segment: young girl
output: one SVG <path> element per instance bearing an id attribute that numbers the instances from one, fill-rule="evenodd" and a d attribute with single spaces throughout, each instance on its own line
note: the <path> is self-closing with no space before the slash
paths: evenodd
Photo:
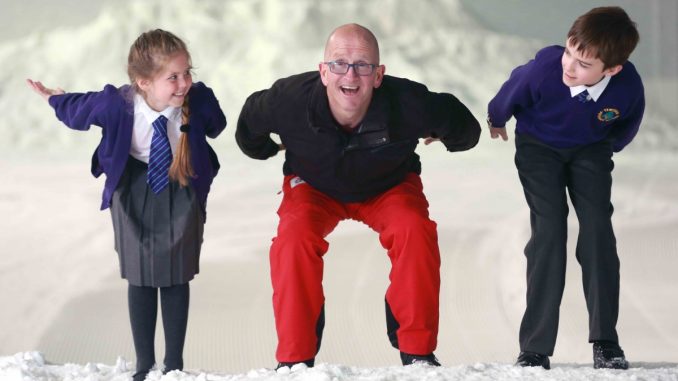
<path id="1" fill-rule="evenodd" d="M 109 84 L 100 92 L 66 93 L 61 89 L 46 88 L 40 82 L 28 80 L 28 84 L 54 108 L 59 119 L 72 129 L 88 130 L 92 124 L 102 128 L 102 138 L 92 158 L 92 172 L 95 177 L 106 174 L 101 210 L 110 207 L 115 237 L 115 248 L 119 256 L 121 276 L 129 281 L 128 294 L 129 312 L 137 360 L 134 381 L 143 380 L 155 364 L 154 339 L 159 288 L 166 345 L 163 373 L 183 368 L 183 349 L 187 323 L 189 299 L 189 282 L 199 270 L 199 258 L 206 216 L 205 207 L 210 185 L 219 168 L 217 157 L 204 137 L 216 138 L 226 126 L 226 119 L 211 89 L 199 82 L 193 84 L 191 73 L 191 57 L 183 41 L 169 32 L 157 29 L 141 34 L 129 49 L 128 72 L 131 84 L 117 88 Z"/>

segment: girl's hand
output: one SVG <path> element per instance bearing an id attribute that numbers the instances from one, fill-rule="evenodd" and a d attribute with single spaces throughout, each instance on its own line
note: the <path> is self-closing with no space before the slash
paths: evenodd
<path id="1" fill-rule="evenodd" d="M 433 138 L 429 137 L 424 139 L 424 144 L 427 145 L 428 145 L 432 143 L 441 140 L 438 138 Z"/>
<path id="2" fill-rule="evenodd" d="M 63 89 L 59 88 L 54 89 L 46 88 L 42 83 L 38 81 L 34 81 L 30 79 L 26 79 L 28 84 L 35 92 L 41 96 L 46 100 L 48 100 L 50 96 L 55 95 L 64 94 L 65 92 Z"/>

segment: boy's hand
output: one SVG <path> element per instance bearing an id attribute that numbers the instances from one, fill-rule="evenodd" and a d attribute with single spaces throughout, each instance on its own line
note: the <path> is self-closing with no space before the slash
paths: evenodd
<path id="1" fill-rule="evenodd" d="M 435 138 L 429 137 L 424 139 L 424 144 L 427 145 L 431 144 L 432 143 L 440 140 L 439 138 Z"/>
<path id="2" fill-rule="evenodd" d="M 504 142 L 508 140 L 508 136 L 506 132 L 506 128 L 501 128 L 489 126 L 490 131 L 490 135 L 492 139 L 495 139 L 501 136 Z"/>
<path id="3" fill-rule="evenodd" d="M 38 81 L 34 81 L 30 79 L 26 79 L 28 84 L 35 92 L 41 96 L 47 101 L 50 96 L 55 95 L 64 94 L 65 92 L 63 89 L 59 88 L 54 89 L 46 88 L 42 83 Z"/>

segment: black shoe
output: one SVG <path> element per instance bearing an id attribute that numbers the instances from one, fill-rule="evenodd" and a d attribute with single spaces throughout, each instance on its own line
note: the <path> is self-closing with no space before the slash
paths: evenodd
<path id="1" fill-rule="evenodd" d="M 171 372 L 176 370 L 177 371 L 183 371 L 183 369 L 179 368 L 175 368 L 171 369 L 167 368 L 165 368 L 162 370 L 162 374 L 165 375 Z"/>
<path id="2" fill-rule="evenodd" d="M 292 368 L 295 365 L 303 363 L 304 364 L 311 369 L 314 365 L 315 359 L 313 358 L 308 360 L 295 362 L 279 362 L 275 369 L 276 371 L 284 367 Z"/>
<path id="3" fill-rule="evenodd" d="M 525 351 L 520 353 L 517 360 L 516 365 L 523 367 L 535 367 L 540 366 L 547 370 L 550 369 L 550 365 L 549 356 L 541 354 L 532 352 Z"/>
<path id="4" fill-rule="evenodd" d="M 607 368 L 608 369 L 621 369 L 626 370 L 630 366 L 626 359 L 623 351 L 617 343 L 609 341 L 595 341 L 593 344 L 593 361 L 595 369 Z"/>
<path id="5" fill-rule="evenodd" d="M 438 360 L 433 353 L 426 355 L 417 355 L 409 354 L 402 352 L 400 352 L 401 361 L 404 366 L 418 364 L 432 366 L 441 366 Z"/>
<path id="6" fill-rule="evenodd" d="M 137 371 L 137 372 L 133 374 L 132 379 L 134 381 L 144 381 L 146 378 L 149 372 L 149 370 L 145 370 L 141 371 Z"/>

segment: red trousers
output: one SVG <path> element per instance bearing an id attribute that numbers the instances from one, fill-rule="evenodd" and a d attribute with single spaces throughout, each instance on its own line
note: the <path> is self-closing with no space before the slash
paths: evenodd
<path id="1" fill-rule="evenodd" d="M 343 219 L 352 219 L 363 222 L 379 234 L 379 238 L 391 261 L 390 284 L 386 293 L 386 302 L 396 322 L 397 345 L 402 352 L 421 355 L 431 353 L 436 349 L 439 319 L 440 261 L 436 225 L 428 216 L 428 203 L 423 193 L 420 177 L 410 173 L 402 183 L 375 197 L 360 203 L 342 203 L 316 190 L 295 176 L 285 176 L 283 188 L 284 196 L 278 211 L 280 219 L 277 233 L 270 250 L 270 262 L 273 291 L 273 303 L 278 341 L 276 359 L 280 362 L 295 362 L 314 358 L 318 350 L 321 333 L 317 331 L 324 307 L 323 280 L 323 257 L 329 246 L 325 238 Z"/>

